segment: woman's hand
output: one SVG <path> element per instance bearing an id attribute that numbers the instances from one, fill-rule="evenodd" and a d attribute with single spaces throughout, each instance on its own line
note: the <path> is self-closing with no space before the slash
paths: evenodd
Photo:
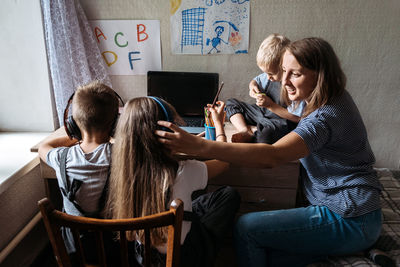
<path id="1" fill-rule="evenodd" d="M 184 153 L 191 155 L 197 155 L 201 148 L 204 141 L 204 139 L 198 136 L 189 133 L 180 128 L 176 125 L 170 122 L 164 121 L 157 121 L 158 125 L 163 126 L 169 128 L 173 132 L 168 132 L 160 130 L 156 130 L 156 135 L 160 136 L 159 140 L 162 144 L 166 145 L 169 149 L 171 149 L 173 153 L 179 152 Z"/>
<path id="2" fill-rule="evenodd" d="M 211 104 L 207 104 L 207 107 L 210 112 L 211 112 L 211 116 L 215 126 L 221 126 L 221 128 L 224 124 L 225 118 L 225 112 L 224 107 L 225 109 L 225 103 L 222 101 L 217 101 L 215 106 L 213 108 Z"/>

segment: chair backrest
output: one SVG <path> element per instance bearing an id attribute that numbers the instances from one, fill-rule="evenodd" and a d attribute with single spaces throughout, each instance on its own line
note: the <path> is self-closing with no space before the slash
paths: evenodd
<path id="1" fill-rule="evenodd" d="M 103 232 L 114 232 L 119 233 L 119 246 L 121 259 L 120 260 L 121 266 L 129 266 L 128 251 L 128 243 L 126 237 L 126 231 L 139 230 L 144 230 L 145 234 L 144 251 L 144 266 L 150 266 L 151 249 L 150 248 L 150 229 L 158 227 L 168 226 L 168 235 L 166 261 L 166 266 L 171 267 L 179 266 L 181 229 L 183 217 L 183 202 L 179 199 L 172 201 L 169 211 L 139 218 L 125 219 L 102 219 L 74 216 L 56 210 L 48 198 L 43 198 L 38 203 L 44 222 L 58 265 L 68 267 L 72 266 L 71 260 L 66 249 L 61 232 L 61 227 L 69 227 L 72 232 L 77 253 L 76 254 L 81 266 L 88 266 L 84 254 L 80 238 L 80 231 L 87 231 L 93 232 L 95 237 L 93 247 L 96 247 L 99 266 L 107 266 L 107 261 L 104 247 Z"/>

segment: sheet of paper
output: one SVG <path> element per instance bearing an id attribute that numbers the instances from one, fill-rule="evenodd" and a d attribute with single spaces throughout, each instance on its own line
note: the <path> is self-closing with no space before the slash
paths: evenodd
<path id="1" fill-rule="evenodd" d="M 160 24 L 160 20 L 91 20 L 90 24 L 104 60 L 107 66 L 110 75 L 146 75 L 148 70 L 156 71 L 161 70 Z"/>
<path id="2" fill-rule="evenodd" d="M 170 0 L 170 10 L 171 46 L 173 54 L 199 54 L 203 55 L 210 54 L 234 54 L 247 53 L 248 49 L 249 37 L 250 5 L 250 0 Z"/>

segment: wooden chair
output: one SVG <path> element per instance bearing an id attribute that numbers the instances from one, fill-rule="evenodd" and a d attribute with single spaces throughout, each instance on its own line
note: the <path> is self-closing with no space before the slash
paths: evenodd
<path id="1" fill-rule="evenodd" d="M 167 245 L 166 266 L 171 267 L 179 266 L 180 250 L 180 241 L 183 216 L 183 202 L 179 199 L 174 200 L 170 206 L 170 210 L 165 212 L 139 218 L 125 219 L 97 219 L 70 215 L 56 210 L 48 198 L 44 198 L 38 202 L 39 207 L 50 239 L 57 262 L 59 266 L 68 267 L 72 266 L 71 260 L 67 252 L 61 233 L 61 227 L 70 227 L 73 234 L 77 252 L 76 254 L 81 266 L 93 266 L 86 263 L 80 238 L 79 231 L 85 230 L 93 231 L 95 236 L 96 244 L 92 245 L 96 248 L 99 265 L 94 266 L 107 266 L 107 259 L 104 247 L 103 232 L 117 232 L 120 236 L 120 256 L 121 266 L 129 266 L 128 251 L 128 243 L 125 235 L 126 231 L 144 229 L 145 233 L 144 251 L 144 262 L 145 266 L 150 266 L 150 229 L 164 226 L 168 226 L 168 238 Z"/>

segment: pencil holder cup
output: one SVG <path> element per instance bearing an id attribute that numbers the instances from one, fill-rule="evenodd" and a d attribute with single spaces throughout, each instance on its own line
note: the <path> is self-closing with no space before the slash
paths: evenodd
<path id="1" fill-rule="evenodd" d="M 205 139 L 210 140 L 214 140 L 215 142 L 216 138 L 216 132 L 215 127 L 209 126 L 205 124 Z"/>

